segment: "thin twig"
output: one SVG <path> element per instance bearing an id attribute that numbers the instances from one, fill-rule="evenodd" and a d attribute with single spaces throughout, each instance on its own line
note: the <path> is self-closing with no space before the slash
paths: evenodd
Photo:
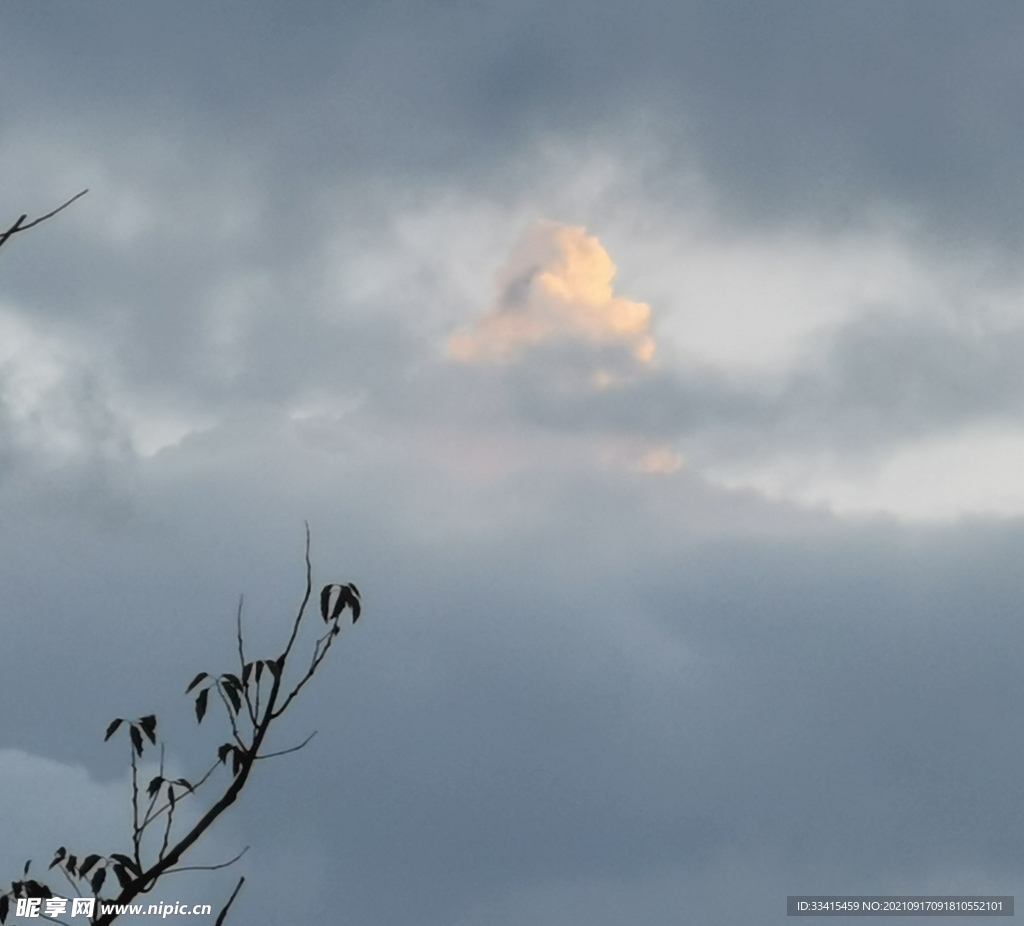
<path id="1" fill-rule="evenodd" d="M 215 686 L 218 693 L 225 707 L 236 743 L 244 750 L 247 748 L 238 730 L 231 707 L 226 696 L 223 691 L 219 679 Z"/>
<path id="2" fill-rule="evenodd" d="M 247 851 L 251 847 L 247 846 L 234 857 L 228 861 L 223 863 L 212 865 L 200 865 L 165 869 L 164 874 L 176 873 L 180 872 L 198 870 L 206 870 L 208 871 L 217 870 L 228 867 L 238 861 Z"/>
<path id="3" fill-rule="evenodd" d="M 152 822 L 159 817 L 162 810 L 154 814 L 154 809 L 159 798 L 159 788 L 150 796 L 150 802 L 142 821 L 140 828 L 140 833 L 144 832 L 150 824 Z M 160 759 L 158 771 L 158 777 L 164 780 L 165 758 L 165 745 L 162 741 L 160 744 Z"/>
<path id="4" fill-rule="evenodd" d="M 2 234 L 0 234 L 0 246 L 2 246 L 9 238 L 15 234 L 29 229 L 53 217 L 88 192 L 88 188 L 77 194 L 57 208 L 50 212 L 26 224 L 27 214 L 21 216 Z"/>
<path id="5" fill-rule="evenodd" d="M 138 769 L 134 745 L 129 737 L 129 745 L 131 752 L 132 782 L 133 837 L 134 857 L 141 870 L 141 838 L 142 832 L 139 825 L 138 778 Z"/>
<path id="6" fill-rule="evenodd" d="M 233 891 L 225 906 L 221 911 L 215 923 L 215 926 L 222 926 L 226 916 L 231 906 L 245 881 L 244 875 L 242 876 Z"/>
<path id="7" fill-rule="evenodd" d="M 194 795 L 202 785 L 206 782 L 222 763 L 218 759 L 211 767 L 195 784 L 191 786 L 191 790 L 186 790 L 186 793 L 177 798 L 178 801 L 185 797 Z M 154 819 L 159 817 L 169 806 L 169 802 L 158 809 L 154 815 Z"/>
<path id="8" fill-rule="evenodd" d="M 26 230 L 56 215 L 88 192 L 88 188 L 81 191 L 63 204 L 49 213 L 36 219 L 31 222 L 20 227 L 19 231 Z"/>
<path id="9" fill-rule="evenodd" d="M 306 746 L 312 739 L 316 735 L 317 731 L 313 731 L 303 742 L 296 746 L 283 750 L 256 756 L 255 759 L 258 760 L 267 759 L 284 755 L 295 752 Z"/>
<path id="10" fill-rule="evenodd" d="M 245 661 L 242 627 L 242 613 L 244 601 L 244 593 L 240 596 L 236 616 L 236 629 L 238 653 L 240 662 L 240 672 L 239 676 L 243 683 L 243 689 L 242 693 L 245 701 L 250 719 L 255 728 L 257 721 L 257 715 L 249 693 L 249 685 L 245 677 L 246 659 Z"/>
<path id="11" fill-rule="evenodd" d="M 168 784 L 168 793 L 169 796 L 167 818 L 162 842 L 158 857 L 158 860 L 163 858 L 167 850 L 173 822 L 173 815 L 176 801 L 169 798 L 173 793 L 173 785 Z"/>
<path id="12" fill-rule="evenodd" d="M 318 640 L 315 646 L 312 660 L 308 670 L 285 699 L 281 706 L 274 714 L 275 719 L 283 714 L 292 701 L 313 676 L 332 645 L 336 635 L 335 628 L 340 626 L 340 614 L 334 620 L 327 634 Z M 323 649 L 319 650 L 322 643 Z"/>
<path id="13" fill-rule="evenodd" d="M 278 662 L 282 672 L 284 667 L 285 659 L 289 655 L 294 643 L 312 592 L 312 569 L 310 555 L 310 530 L 308 521 L 305 521 L 305 554 L 306 576 L 306 589 L 289 638 L 286 646 Z"/>

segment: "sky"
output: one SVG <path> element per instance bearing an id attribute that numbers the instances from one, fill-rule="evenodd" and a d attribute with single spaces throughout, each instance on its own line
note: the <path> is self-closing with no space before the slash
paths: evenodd
<path id="1" fill-rule="evenodd" d="M 858 4 L 577 0 L 442 0 L 181 2 L 0 0 L 0 225 L 45 213 L 86 187 L 89 194 L 0 251 L 0 879 L 63 845 L 121 852 L 129 837 L 126 742 L 101 742 L 108 721 L 156 712 L 175 774 L 202 770 L 224 721 L 213 712 L 198 732 L 183 688 L 196 672 L 233 670 L 238 595 L 251 652 L 276 655 L 304 590 L 304 521 L 310 522 L 314 582 L 356 582 L 364 612 L 282 723 L 275 749 L 318 734 L 303 751 L 268 762 L 194 859 L 212 865 L 252 846 L 231 870 L 187 876 L 154 892 L 153 900 L 223 903 L 239 874 L 247 877 L 232 918 L 252 926 L 315 920 L 377 926 L 783 924 L 789 894 L 1024 894 L 1024 676 L 1024 574 L 1024 122 L 1024 10 L 1017 4 L 861 0 Z"/>

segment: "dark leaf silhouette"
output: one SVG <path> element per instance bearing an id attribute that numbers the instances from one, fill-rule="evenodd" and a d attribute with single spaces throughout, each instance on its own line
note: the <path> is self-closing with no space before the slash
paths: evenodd
<path id="1" fill-rule="evenodd" d="M 2 896 L 0 896 L 0 924 L 4 924 L 9 911 L 9 902 L 10 898 L 6 893 Z"/>
<path id="2" fill-rule="evenodd" d="M 227 757 L 235 749 L 234 744 L 226 743 L 218 748 L 218 759 L 220 763 L 224 763 Z"/>
<path id="3" fill-rule="evenodd" d="M 106 868 L 98 868 L 90 880 L 90 884 L 94 893 L 98 893 L 102 886 L 106 877 Z"/>
<path id="4" fill-rule="evenodd" d="M 141 756 L 143 752 L 143 745 L 142 736 L 138 728 L 135 724 L 130 724 L 130 730 L 131 742 L 137 754 Z"/>
<path id="5" fill-rule="evenodd" d="M 261 677 L 264 666 L 264 661 L 262 660 L 256 661 L 255 676 L 257 683 L 259 682 Z"/>
<path id="6" fill-rule="evenodd" d="M 116 731 L 123 722 L 123 718 L 117 718 L 110 723 L 105 734 L 104 741 L 108 741 L 110 738 Z"/>
<path id="7" fill-rule="evenodd" d="M 61 845 L 56 852 L 53 860 L 48 867 L 48 870 L 54 867 L 62 861 L 66 854 L 66 848 Z"/>
<path id="8" fill-rule="evenodd" d="M 32 861 L 31 859 L 26 861 L 23 870 L 23 875 L 27 875 Z"/>
<path id="9" fill-rule="evenodd" d="M 235 714 L 239 714 L 241 707 L 241 700 L 238 691 L 232 682 L 229 681 L 222 686 L 226 694 Z"/>
<path id="10" fill-rule="evenodd" d="M 201 690 L 196 699 L 195 706 L 195 711 L 198 723 L 201 723 L 205 714 L 207 709 L 209 689 L 208 688 Z"/>
<path id="11" fill-rule="evenodd" d="M 65 868 L 70 874 L 74 875 L 77 862 L 77 857 L 74 855 L 69 855 L 66 863 Z"/>
<path id="12" fill-rule="evenodd" d="M 192 785 L 186 778 L 180 778 L 175 780 L 174 784 L 180 785 L 185 788 L 191 793 L 194 790 Z"/>
<path id="13" fill-rule="evenodd" d="M 91 854 L 84 859 L 79 870 L 79 877 L 85 877 L 95 864 L 100 860 L 101 856 L 97 854 Z"/>
<path id="14" fill-rule="evenodd" d="M 243 666 L 242 681 L 243 685 L 247 685 L 253 668 L 253 662 L 248 662 Z"/>
<path id="15" fill-rule="evenodd" d="M 147 788 L 147 795 L 152 798 L 154 796 L 158 793 L 164 781 L 163 777 L 158 775 L 151 780 Z"/>
<path id="16" fill-rule="evenodd" d="M 345 607 L 349 607 L 353 615 L 352 620 L 353 625 L 358 619 L 361 609 L 358 590 L 353 584 L 345 585 L 334 584 L 325 586 L 321 592 L 321 614 L 326 623 L 335 620 L 343 613 Z"/>
<path id="17" fill-rule="evenodd" d="M 199 672 L 186 688 L 186 694 L 191 692 L 200 682 L 209 677 L 207 672 Z"/>
<path id="18" fill-rule="evenodd" d="M 151 714 L 144 717 L 140 718 L 139 723 L 143 731 L 153 744 L 156 744 L 155 732 L 157 724 L 157 720 L 156 716 Z"/>
<path id="19" fill-rule="evenodd" d="M 131 884 L 133 880 L 131 876 L 122 865 L 114 865 L 113 868 L 114 873 L 122 889 L 126 888 Z"/>
<path id="20" fill-rule="evenodd" d="M 337 586 L 339 591 L 338 596 L 331 613 L 331 620 L 338 618 L 344 610 L 345 606 L 350 604 L 354 599 L 350 590 L 345 586 Z"/>
<path id="21" fill-rule="evenodd" d="M 130 871 L 137 875 L 142 873 L 141 871 L 133 859 L 126 855 L 121 853 L 112 853 L 110 858 Z"/>

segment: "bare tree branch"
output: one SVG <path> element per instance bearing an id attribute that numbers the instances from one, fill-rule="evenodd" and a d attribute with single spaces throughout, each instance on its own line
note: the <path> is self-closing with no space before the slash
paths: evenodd
<path id="1" fill-rule="evenodd" d="M 256 757 L 256 761 L 286 755 L 298 751 L 306 746 L 312 739 L 316 735 L 317 731 L 313 731 L 303 742 L 293 747 L 279 751 L 264 754 Z"/>
<path id="2" fill-rule="evenodd" d="M 215 926 L 222 926 L 226 916 L 231 906 L 245 881 L 244 876 L 239 878 L 239 881 L 229 898 L 225 906 L 221 911 L 215 923 Z"/>
<path id="3" fill-rule="evenodd" d="M 86 188 L 52 211 L 30 222 L 26 222 L 28 215 L 23 213 L 6 231 L 0 234 L 0 248 L 14 235 L 27 230 L 55 216 L 89 191 Z"/>
<path id="4" fill-rule="evenodd" d="M 167 874 L 189 871 L 205 870 L 209 871 L 223 869 L 235 863 L 244 856 L 250 847 L 247 846 L 227 862 L 211 865 L 202 865 L 186 866 L 169 869 L 164 873 Z"/>

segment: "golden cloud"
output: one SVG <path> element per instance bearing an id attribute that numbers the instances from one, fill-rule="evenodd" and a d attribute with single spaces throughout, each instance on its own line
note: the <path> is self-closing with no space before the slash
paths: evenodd
<path id="1" fill-rule="evenodd" d="M 543 220 L 527 231 L 498 275 L 499 296 L 494 307 L 479 318 L 471 329 L 459 329 L 448 342 L 449 356 L 466 363 L 506 363 L 516 360 L 526 348 L 544 343 L 563 341 L 582 341 L 598 346 L 624 346 L 637 361 L 650 363 L 656 346 L 649 332 L 650 306 L 614 295 L 612 283 L 617 268 L 597 238 L 586 234 L 586 229 Z"/>

